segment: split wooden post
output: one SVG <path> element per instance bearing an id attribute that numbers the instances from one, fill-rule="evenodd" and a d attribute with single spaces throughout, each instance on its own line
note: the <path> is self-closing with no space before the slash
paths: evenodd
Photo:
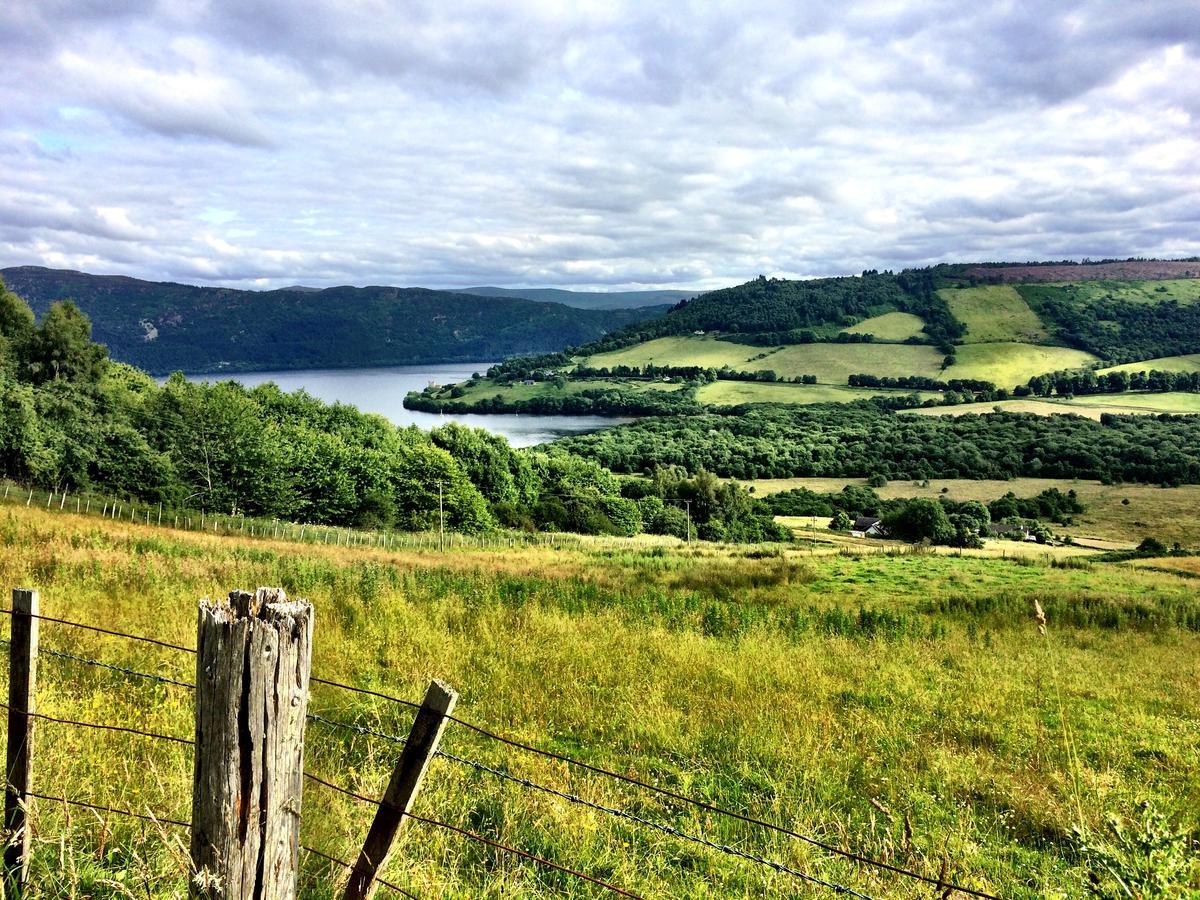
<path id="1" fill-rule="evenodd" d="M 21 895 L 27 879 L 31 836 L 28 826 L 28 816 L 31 800 L 29 794 L 32 778 L 32 752 L 36 690 L 36 669 L 38 649 L 38 591 L 29 589 L 13 589 L 12 601 L 10 663 L 7 727 L 6 782 L 4 816 L 6 845 L 4 853 L 5 887 L 8 895 Z"/>
<path id="2" fill-rule="evenodd" d="M 289 601 L 281 588 L 260 588 L 253 594 L 236 590 L 223 602 L 200 601 L 198 627 L 196 715 L 191 851 L 195 872 L 189 891 L 191 897 L 206 900 L 291 900 L 296 896 L 303 773 L 303 753 L 310 673 L 313 619 L 311 604 L 304 600 Z"/>
<path id="3" fill-rule="evenodd" d="M 430 685 L 415 719 L 408 738 L 349 879 L 343 900 L 368 900 L 378 887 L 377 874 L 385 865 L 405 816 L 410 810 L 424 778 L 430 761 L 436 752 L 443 731 L 458 699 L 457 693 L 445 683 L 435 679 Z"/>

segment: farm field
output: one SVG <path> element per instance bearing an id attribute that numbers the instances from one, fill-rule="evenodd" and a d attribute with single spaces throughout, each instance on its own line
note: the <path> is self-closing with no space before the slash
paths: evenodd
<path id="1" fill-rule="evenodd" d="M 575 395 L 587 390 L 617 389 L 628 392 L 659 391 L 669 392 L 681 389 L 684 385 L 641 379 L 591 379 L 569 380 L 560 388 L 556 388 L 552 382 L 542 381 L 529 385 L 518 382 L 505 385 L 498 385 L 485 378 L 473 387 L 467 389 L 461 398 L 461 402 L 473 402 L 491 398 L 499 394 L 509 401 L 527 400 L 544 397 Z"/>
<path id="2" fill-rule="evenodd" d="M 1088 878 L 1071 833 L 1076 823 L 1100 837 L 1108 814 L 1134 816 L 1145 798 L 1173 818 L 1191 815 L 1200 799 L 1200 774 L 1190 762 L 1200 731 L 1200 695 L 1193 689 L 1200 634 L 1169 623 L 1197 604 L 1192 580 L 1132 567 L 891 552 L 852 556 L 605 540 L 565 550 L 390 552 L 217 538 L 16 507 L 0 512 L 0 570 L 6 583 L 39 586 L 43 612 L 191 646 L 197 600 L 236 588 L 278 584 L 315 604 L 314 674 L 401 697 L 419 697 L 431 676 L 444 678 L 462 692 L 458 716 L 506 735 L 771 821 L 912 870 L 1018 899 L 1079 893 Z M 593 874 L 648 898 L 810 896 L 789 877 L 443 759 L 435 759 L 414 811 Z M 926 896 L 929 889 L 827 855 L 814 848 L 496 743 L 451 724 L 443 746 L 457 756 L 754 853 L 880 898 Z M 186 836 L 111 816 L 99 820 L 41 801 L 34 808 L 34 874 L 45 896 L 95 896 L 124 881 L 152 900 L 185 892 Z M 42 790 L 186 820 L 192 773 L 187 747 L 44 722 L 39 727 L 35 777 Z M 560 875 L 427 825 L 411 824 L 384 875 L 420 897 L 599 897 Z M 190 692 L 59 659 L 43 661 L 38 702 L 46 715 L 187 735 L 192 731 Z M 313 722 L 308 729 L 307 769 L 358 792 L 379 797 L 397 753 L 394 744 Z M 190 656 L 44 622 L 42 645 L 183 680 L 194 677 Z M 353 858 L 373 810 L 310 782 L 305 791 L 302 842 L 341 859 Z M 315 685 L 311 711 L 389 734 L 405 734 L 411 714 L 383 701 Z M 343 873 L 315 856 L 305 856 L 302 897 L 335 896 Z M 1049 633 L 1038 637 L 1031 615 L 1034 597 L 1048 613 Z"/>
<path id="3" fill-rule="evenodd" d="M 1115 281 L 1103 280 L 1080 282 L 1067 282 L 1049 283 L 1043 286 L 1062 288 L 1084 300 L 1110 299 L 1151 304 L 1172 301 L 1182 304 L 1188 304 L 1200 301 L 1200 279 L 1196 278 L 1177 279 Z"/>
<path id="4" fill-rule="evenodd" d="M 990 381 L 998 387 L 1011 388 L 1024 383 L 1033 376 L 1054 371 L 1087 367 L 1096 362 L 1096 357 L 1086 352 L 1068 348 L 1045 346 L 1016 342 L 968 343 L 958 347 L 955 364 L 945 371 L 943 378 L 980 379 Z"/>
<path id="5" fill-rule="evenodd" d="M 966 326 L 967 332 L 964 341 L 968 344 L 1008 341 L 1038 343 L 1046 339 L 1047 333 L 1039 317 L 1013 287 L 1005 285 L 986 286 L 954 289 L 944 289 L 938 292 L 947 302 L 953 315 Z"/>
<path id="6" fill-rule="evenodd" d="M 1082 540 L 1093 538 L 1114 543 L 1108 549 L 1132 547 L 1146 537 L 1154 537 L 1168 545 L 1178 542 L 1184 547 L 1200 549 L 1200 521 L 1193 512 L 1200 507 L 1200 484 L 1166 488 L 1149 485 L 1106 485 L 1093 481 L 1028 478 L 1019 478 L 1008 481 L 949 479 L 933 479 L 927 485 L 897 480 L 874 490 L 884 499 L 946 496 L 955 500 L 992 501 L 1010 491 L 1019 497 L 1033 496 L 1046 489 L 1075 490 L 1087 509 L 1072 526 L 1053 526 L 1054 531 Z M 847 483 L 865 487 L 867 479 L 796 478 L 792 479 L 765 479 L 749 482 L 760 496 L 803 487 L 820 493 L 840 491 Z"/>
<path id="7" fill-rule="evenodd" d="M 868 318 L 854 325 L 841 330 L 847 333 L 857 333 L 872 334 L 880 341 L 902 341 L 908 338 L 920 336 L 923 332 L 924 322 L 919 316 L 907 312 L 894 311 Z"/>
<path id="8" fill-rule="evenodd" d="M 869 389 L 835 385 L 803 385 L 759 382 L 718 381 L 702 386 L 697 392 L 697 401 L 707 405 L 716 406 L 749 403 L 781 403 L 798 405 L 818 403 L 849 402 L 879 396 L 909 396 L 911 392 Z M 921 392 L 921 399 L 936 399 L 941 396 L 934 392 Z"/>
<path id="9" fill-rule="evenodd" d="M 1132 373 L 1155 370 L 1177 372 L 1193 372 L 1200 371 L 1200 354 L 1189 354 L 1151 359 L 1143 361 L 1104 368 L 1098 371 L 1102 374 L 1117 371 L 1123 371 Z"/>
<path id="10" fill-rule="evenodd" d="M 941 369 L 942 356 L 935 348 L 923 345 L 818 343 L 789 345 L 779 348 L 763 348 L 721 341 L 709 337 L 686 336 L 661 338 L 620 350 L 595 355 L 589 358 L 589 365 L 597 367 L 656 365 L 729 367 L 741 371 L 772 370 L 784 378 L 808 374 L 815 375 L 820 383 L 845 384 L 849 375 L 858 373 L 883 376 L 918 375 L 937 377 Z"/>
<path id="11" fill-rule="evenodd" d="M 1103 414 L 1153 414 L 1170 413 L 1183 415 L 1200 413 L 1200 395 L 1186 392 L 1171 392 L 1155 393 L 1131 392 L 1127 393 L 1077 396 L 1070 399 L 1050 398 L 1027 398 L 999 401 L 971 403 L 906 410 L 902 414 L 959 416 L 973 414 L 988 414 L 998 409 L 1008 412 L 1021 412 L 1042 415 L 1075 414 L 1099 420 Z"/>

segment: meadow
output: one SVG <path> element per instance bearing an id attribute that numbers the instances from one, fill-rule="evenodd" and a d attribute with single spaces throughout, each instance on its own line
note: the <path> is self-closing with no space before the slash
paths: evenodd
<path id="1" fill-rule="evenodd" d="M 1102 374 L 1115 371 L 1136 372 L 1155 370 L 1177 372 L 1193 372 L 1200 371 L 1200 354 L 1187 354 L 1153 359 L 1104 368 L 1098 371 Z"/>
<path id="2" fill-rule="evenodd" d="M 1123 852 L 1105 817 L 1140 819 L 1147 800 L 1178 829 L 1195 829 L 1200 780 L 1194 761 L 1200 734 L 1200 611 L 1194 581 L 1175 573 L 1072 560 L 972 558 L 898 550 L 868 555 L 605 539 L 570 548 L 391 552 L 184 533 L 18 506 L 0 509 L 0 571 L 4 585 L 39 587 L 43 612 L 191 646 L 197 600 L 239 587 L 277 585 L 312 600 L 316 612 L 314 674 L 406 698 L 419 698 L 431 677 L 443 677 L 461 692 L 460 717 L 511 737 L 785 826 L 858 853 L 1006 897 L 1083 896 L 1090 871 L 1108 877 L 1087 845 Z M 569 865 L 648 898 L 815 897 L 829 893 L 789 876 L 442 758 L 435 761 L 414 811 Z M 452 725 L 442 746 L 455 755 L 791 866 L 875 897 L 928 897 L 932 888 L 829 855 L 812 846 L 494 742 Z M 40 802 L 36 806 L 33 875 L 41 897 L 174 897 L 186 891 L 186 836 L 176 829 Z M 41 722 L 35 756 L 37 789 L 161 816 L 189 817 L 189 748 Z M 602 890 L 441 830 L 413 822 L 384 875 L 418 897 L 599 897 Z M 189 691 L 48 657 L 41 664 L 39 703 L 44 714 L 187 736 L 192 729 Z M 366 796 L 379 796 L 398 749 L 387 741 L 313 722 L 308 729 L 307 768 Z M 194 678 L 190 656 L 43 622 L 43 646 L 185 680 Z M 311 783 L 304 795 L 302 842 L 341 859 L 354 857 L 373 810 Z M 392 735 L 406 733 L 411 715 L 386 701 L 315 686 L 311 712 Z M 302 897 L 333 898 L 343 875 L 330 863 L 305 855 Z M 1046 636 L 1035 629 L 1034 600 L 1049 616 Z"/>
<path id="3" fill-rule="evenodd" d="M 940 394 L 932 392 L 913 392 L 890 390 L 877 390 L 836 385 L 803 385 L 776 383 L 731 381 L 717 381 L 702 386 L 697 392 L 696 397 L 699 402 L 709 406 L 734 405 L 748 403 L 779 403 L 799 405 L 834 402 L 849 402 L 876 397 L 906 397 L 918 393 L 921 399 L 940 399 Z"/>
<path id="4" fill-rule="evenodd" d="M 1000 401 L 969 403 L 910 410 L 902 414 L 937 415 L 952 415 L 987 414 L 999 409 L 1009 412 L 1019 412 L 1049 415 L 1071 414 L 1085 416 L 1098 421 L 1103 414 L 1156 414 L 1169 413 L 1183 415 L 1200 413 L 1200 395 L 1184 392 L 1149 393 L 1145 392 L 1126 392 L 1128 393 L 1082 395 L 1069 398 L 1026 398 Z"/>
<path id="5" fill-rule="evenodd" d="M 1060 283 L 1047 283 L 1046 287 L 1056 287 L 1069 290 L 1076 296 L 1086 301 L 1104 299 L 1150 304 L 1174 301 L 1182 305 L 1200 302 L 1200 279 L 1194 278 L 1178 279 L 1113 281 L 1104 280 Z"/>
<path id="6" fill-rule="evenodd" d="M 1194 513 L 1200 506 L 1200 484 L 1166 488 L 1142 484 L 1105 485 L 1095 481 L 1040 478 L 1016 478 L 1011 480 L 932 479 L 928 482 L 894 481 L 873 490 L 883 499 L 945 496 L 956 501 L 975 500 L 989 502 L 1011 491 L 1018 497 L 1032 497 L 1047 489 L 1074 490 L 1087 508 L 1071 526 L 1053 526 L 1054 531 L 1086 543 L 1098 543 L 1106 547 L 1132 548 L 1144 538 L 1153 537 L 1169 545 L 1178 542 L 1186 548 L 1200 549 L 1200 521 Z M 841 491 L 846 485 L 866 486 L 866 479 L 816 478 L 792 478 L 788 479 L 761 479 L 749 483 L 759 496 L 797 488 L 805 488 L 820 493 Z"/>
<path id="7" fill-rule="evenodd" d="M 941 377 L 945 378 L 978 379 L 990 381 L 998 387 L 1010 389 L 1025 383 L 1033 376 L 1066 369 L 1086 368 L 1095 363 L 1096 357 L 1083 351 L 1067 348 L 1008 341 L 965 344 L 957 348 L 956 361 Z"/>
<path id="8" fill-rule="evenodd" d="M 867 318 L 855 325 L 842 329 L 843 332 L 871 334 L 878 340 L 900 342 L 909 338 L 921 336 L 924 328 L 924 321 L 918 316 L 908 312 L 892 311 Z"/>
<path id="9" fill-rule="evenodd" d="M 1005 284 L 957 289 L 944 289 L 938 292 L 947 302 L 951 313 L 968 328 L 964 340 L 967 344 L 1009 341 L 1032 343 L 1039 343 L 1048 337 L 1045 328 L 1038 316 L 1014 288 Z"/>

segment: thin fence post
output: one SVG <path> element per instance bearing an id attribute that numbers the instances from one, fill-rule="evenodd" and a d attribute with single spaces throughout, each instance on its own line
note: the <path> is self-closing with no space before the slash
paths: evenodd
<path id="1" fill-rule="evenodd" d="M 10 663 L 7 727 L 6 782 L 4 820 L 6 845 L 4 851 L 5 893 L 21 895 L 27 879 L 31 837 L 27 819 L 32 798 L 28 795 L 32 778 L 32 751 L 36 697 L 36 670 L 38 647 L 38 591 L 29 589 L 13 589 L 12 599 Z"/>
<path id="2" fill-rule="evenodd" d="M 421 707 L 417 713 L 408 738 L 373 821 L 359 856 L 352 870 L 344 895 L 344 900 L 368 900 L 378 887 L 376 876 L 386 863 L 395 839 L 420 788 L 430 762 L 436 751 L 449 716 L 457 701 L 458 695 L 449 685 L 434 679 L 428 688 Z"/>
<path id="3" fill-rule="evenodd" d="M 224 602 L 200 601 L 198 622 L 196 714 L 191 851 L 196 874 L 190 882 L 189 896 L 206 900 L 237 900 L 254 897 L 263 900 L 294 900 L 297 889 L 305 724 L 310 674 L 313 615 L 307 600 L 288 600 L 282 588 L 259 588 L 254 594 L 234 590 Z"/>

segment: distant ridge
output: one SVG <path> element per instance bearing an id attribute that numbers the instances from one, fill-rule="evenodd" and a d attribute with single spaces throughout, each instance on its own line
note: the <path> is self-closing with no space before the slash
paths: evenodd
<path id="1" fill-rule="evenodd" d="M 41 316 L 55 299 L 73 299 L 92 321 L 94 339 L 108 346 L 113 357 L 160 375 L 171 371 L 208 372 L 311 368 L 336 368 L 498 360 L 509 356 L 552 352 L 593 341 L 621 327 L 662 314 L 667 306 L 618 309 L 587 309 L 511 296 L 488 297 L 447 291 L 379 286 L 318 289 L 298 286 L 266 292 L 145 281 L 124 276 L 100 276 L 74 271 L 25 266 L 0 270 L 0 277 Z"/>
<path id="2" fill-rule="evenodd" d="M 460 293 L 490 297 L 516 297 L 542 302 L 552 302 L 583 309 L 629 309 L 671 304 L 698 296 L 703 291 L 661 290 L 606 292 L 587 292 L 545 288 L 506 288 L 486 286 L 461 289 Z"/>

